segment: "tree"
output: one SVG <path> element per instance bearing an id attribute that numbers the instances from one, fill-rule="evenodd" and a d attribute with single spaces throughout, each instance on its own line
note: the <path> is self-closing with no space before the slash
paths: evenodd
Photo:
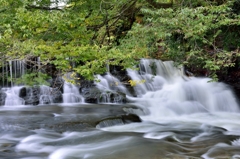
<path id="1" fill-rule="evenodd" d="M 2 56 L 2 61 L 17 60 L 30 60 L 34 57 L 41 57 L 41 71 L 44 71 L 47 65 L 52 64 L 56 67 L 58 73 L 62 73 L 71 71 L 75 71 L 83 76 L 92 80 L 94 74 L 106 72 L 106 64 L 116 64 L 123 60 L 127 64 L 125 55 L 116 49 L 111 49 L 111 46 L 114 41 L 114 32 L 119 35 L 117 27 L 130 27 L 128 23 L 132 23 L 130 13 L 128 13 L 135 5 L 136 1 L 125 0 L 120 2 L 112 1 L 94 1 L 90 0 L 82 1 L 69 1 L 61 4 L 59 1 L 54 2 L 49 0 L 39 1 L 1 0 L 2 8 L 0 9 L 2 22 L 0 30 L 1 36 L 0 41 L 1 45 L 0 52 L 7 56 Z"/>
<path id="2" fill-rule="evenodd" d="M 132 67 L 142 58 L 156 58 L 172 60 L 185 65 L 198 67 L 207 69 L 214 76 L 216 72 L 223 69 L 234 65 L 234 61 L 239 53 L 239 14 L 236 8 L 239 0 L 226 2 L 223 0 L 215 0 L 211 1 L 199 0 L 193 2 L 189 0 L 177 0 L 173 1 L 165 0 L 124 0 L 120 1 L 112 0 L 102 0 L 98 1 L 88 0 L 81 1 L 77 0 L 60 1 L 44 0 L 39 1 L 31 0 L 0 0 L 1 5 L 0 12 L 0 47 L 1 61 L 20 60 L 24 60 L 31 65 L 37 65 L 38 70 L 28 70 L 32 78 L 39 78 L 39 72 L 54 76 L 61 75 L 67 72 L 75 72 L 88 79 L 93 79 L 95 74 L 99 74 L 106 72 L 106 65 L 119 65 L 125 68 Z M 41 58 L 41 65 L 35 61 L 36 57 Z M 49 66 L 56 71 L 49 71 Z M 7 63 L 1 62 L 2 66 Z"/>
<path id="3" fill-rule="evenodd" d="M 182 64 L 196 70 L 202 69 L 215 80 L 217 80 L 217 74 L 220 72 L 227 71 L 228 68 L 234 66 L 238 57 L 239 57 L 240 38 L 240 17 L 236 8 L 240 6 L 239 1 L 211 1 L 199 0 L 193 2 L 189 0 L 187 1 L 178 1 L 174 3 L 173 7 L 165 9 L 164 8 L 156 9 L 148 8 L 144 6 L 141 10 L 141 14 L 144 15 L 144 22 L 140 24 L 136 23 L 128 33 L 127 38 L 123 39 L 122 42 L 123 49 L 128 49 L 128 51 L 143 52 L 150 58 L 157 58 L 169 60 L 172 60 L 179 64 Z"/>

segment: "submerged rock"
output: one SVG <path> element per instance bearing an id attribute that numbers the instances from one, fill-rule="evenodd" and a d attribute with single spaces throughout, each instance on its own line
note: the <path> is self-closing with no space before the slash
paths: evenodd
<path id="1" fill-rule="evenodd" d="M 48 128 L 53 129 L 58 132 L 74 131 L 83 131 L 88 129 L 93 128 L 90 124 L 82 122 L 78 122 L 75 121 L 71 122 L 66 122 L 55 124 L 48 126 L 47 126 L 43 128 Z"/>
<path id="2" fill-rule="evenodd" d="M 141 122 L 141 120 L 137 115 L 133 114 L 127 114 L 129 115 L 124 115 L 113 117 L 106 118 L 98 122 L 97 121 L 96 128 L 110 127 L 111 126 L 122 125 L 131 123 L 136 122 Z"/>

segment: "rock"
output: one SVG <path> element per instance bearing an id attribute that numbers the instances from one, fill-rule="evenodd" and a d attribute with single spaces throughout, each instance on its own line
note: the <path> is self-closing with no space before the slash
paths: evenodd
<path id="1" fill-rule="evenodd" d="M 26 95 L 25 97 L 21 97 L 25 100 L 25 104 L 28 105 L 37 105 L 39 104 L 40 90 L 38 86 L 33 86 L 35 87 L 30 87 L 26 88 Z"/>
<path id="2" fill-rule="evenodd" d="M 8 95 L 4 92 L 0 91 L 0 106 L 3 106 L 5 104 L 5 100 L 7 96 Z"/>
<path id="3" fill-rule="evenodd" d="M 127 73 L 125 69 L 124 70 L 122 66 L 110 66 L 110 73 L 115 77 L 121 81 L 121 82 L 130 80 L 129 75 L 128 77 Z"/>
<path id="4" fill-rule="evenodd" d="M 62 92 L 61 91 L 57 89 L 53 89 L 53 93 L 51 94 L 51 98 L 53 103 L 62 103 L 63 101 Z"/>
<path id="5" fill-rule="evenodd" d="M 74 122 L 66 122 L 50 125 L 48 125 L 45 127 L 53 129 L 58 132 L 74 131 L 81 131 L 86 130 L 94 127 L 90 125 L 90 124 L 82 122 L 72 121 Z"/>
<path id="6" fill-rule="evenodd" d="M 104 92 L 100 90 L 96 87 L 95 86 L 93 87 L 82 87 L 80 90 L 81 95 L 84 97 L 86 103 L 126 103 L 126 95 L 124 93 L 118 92 L 113 92 L 107 91 Z"/>
<path id="7" fill-rule="evenodd" d="M 129 114 L 127 115 L 123 115 L 121 116 L 123 121 L 124 121 L 125 125 L 127 123 L 138 122 L 142 122 L 142 121 L 139 116 L 138 116 L 134 114 Z"/>
<path id="8" fill-rule="evenodd" d="M 129 115 L 124 115 L 113 117 L 106 118 L 101 120 L 102 121 L 97 122 L 96 127 L 97 128 L 109 127 L 111 126 L 122 125 L 131 123 L 136 122 L 141 122 L 141 120 L 137 115 L 133 114 L 127 114 Z"/>
<path id="9" fill-rule="evenodd" d="M 22 98 L 26 97 L 27 95 L 27 91 L 26 87 L 24 87 L 20 89 L 19 93 L 19 97 Z"/>
<path id="10" fill-rule="evenodd" d="M 80 89 L 81 92 L 80 92 L 83 97 L 84 97 L 86 103 L 98 103 L 98 99 L 99 99 L 101 95 L 101 91 L 95 87 L 85 87 Z"/>
<path id="11" fill-rule="evenodd" d="M 64 80 L 63 81 L 62 77 L 57 77 L 53 79 L 52 79 L 48 82 L 50 83 L 50 87 L 51 87 L 55 89 L 60 90 L 62 92 L 63 92 L 63 88 Z"/>

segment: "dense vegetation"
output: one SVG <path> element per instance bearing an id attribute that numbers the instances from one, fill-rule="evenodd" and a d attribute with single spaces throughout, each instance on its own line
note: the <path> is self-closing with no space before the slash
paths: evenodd
<path id="1" fill-rule="evenodd" d="M 210 77 L 217 78 L 218 71 L 227 71 L 227 68 L 234 66 L 239 55 L 240 39 L 240 0 L 160 0 L 123 0 L 119 1 L 115 0 L 68 0 L 64 1 L 54 0 L 0 0 L 0 58 L 2 67 L 7 65 L 6 61 L 15 60 L 24 60 L 32 65 L 37 64 L 39 69 L 33 71 L 29 69 L 28 75 L 24 78 L 25 82 L 35 77 L 40 78 L 40 77 L 47 78 L 45 74 L 53 76 L 61 75 L 66 72 L 74 72 L 88 79 L 93 79 L 93 75 L 106 72 L 106 65 L 118 65 L 126 68 L 134 66 L 139 59 L 144 58 L 156 58 L 166 60 L 173 60 L 178 64 L 183 64 L 191 68 L 198 70 L 203 69 Z M 39 56 L 41 60 L 41 66 L 34 59 Z"/>

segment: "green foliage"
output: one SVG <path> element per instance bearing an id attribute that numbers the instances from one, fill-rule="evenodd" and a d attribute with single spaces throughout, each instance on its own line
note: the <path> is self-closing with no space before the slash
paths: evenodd
<path id="1" fill-rule="evenodd" d="M 50 78 L 49 76 L 45 74 L 40 72 L 38 73 L 31 72 L 33 73 L 28 73 L 19 78 L 15 79 L 15 83 L 18 84 L 23 84 L 31 86 L 38 85 L 49 85 L 48 81 L 47 83 L 46 80 Z"/>
<path id="2" fill-rule="evenodd" d="M 124 68 L 133 67 L 140 58 L 157 58 L 174 60 L 178 63 L 206 69 L 215 77 L 216 73 L 234 65 L 235 59 L 239 56 L 240 34 L 240 17 L 236 9 L 237 1 L 213 1 L 201 0 L 193 1 L 189 0 L 179 1 L 175 0 L 171 8 L 161 8 L 162 5 L 173 2 L 169 0 L 125 0 L 119 1 L 111 0 L 99 1 L 85 0 L 81 1 L 75 0 L 71 0 L 60 5 L 58 1 L 43 0 L 39 1 L 31 0 L 0 0 L 0 54 L 4 55 L 1 61 L 6 61 L 15 59 L 22 60 L 22 59 L 29 60 L 33 57 L 40 57 L 41 61 L 41 68 L 43 69 L 50 65 L 54 65 L 57 74 L 62 74 L 69 72 L 74 72 L 89 79 L 93 79 L 95 74 L 99 74 L 106 72 L 106 65 L 120 65 Z M 28 70 L 30 74 L 26 76 L 26 80 L 36 78 L 33 84 L 41 82 L 39 72 L 49 73 L 39 69 L 37 73 Z"/>
<path id="3" fill-rule="evenodd" d="M 233 1 L 223 2 L 219 4 L 211 3 L 211 5 L 207 5 L 208 1 L 197 1 L 189 6 L 189 2 L 179 3 L 182 5 L 175 4 L 175 8 L 161 9 L 155 10 L 147 8 L 142 8 L 141 12 L 144 14 L 144 24 L 136 24 L 128 34 L 128 39 L 124 39 L 123 44 L 126 45 L 128 50 L 136 51 L 134 47 L 138 47 L 141 52 L 145 52 L 146 56 L 157 58 L 174 60 L 175 62 L 197 68 L 204 68 L 211 73 L 209 74 L 216 79 L 216 72 L 224 70 L 235 65 L 235 59 L 239 56 L 240 38 L 240 34 L 239 30 L 240 26 L 240 16 L 232 12 L 231 8 L 233 4 Z"/>
<path id="4" fill-rule="evenodd" d="M 58 1 L 43 0 L 39 1 L 1 0 L 2 5 L 0 10 L 1 14 L 0 31 L 0 52 L 6 54 L 6 60 L 18 59 L 19 60 L 23 59 L 28 60 L 33 57 L 40 57 L 42 68 L 49 64 L 53 64 L 60 73 L 64 74 L 65 72 L 74 71 L 87 78 L 92 79 L 94 74 L 106 72 L 106 64 L 119 64 L 128 67 L 134 63 L 134 59 L 132 59 L 133 54 L 128 54 L 125 57 L 125 52 L 120 52 L 119 49 L 112 47 L 115 43 L 116 37 L 112 32 L 116 32 L 117 26 L 121 26 L 127 23 L 128 13 L 126 10 L 134 6 L 135 2 L 125 0 L 120 2 L 114 1 L 90 1 L 92 0 L 78 1 L 72 0 L 63 4 L 62 7 L 58 6 Z M 38 77 L 31 73 L 25 77 L 27 78 Z"/>

